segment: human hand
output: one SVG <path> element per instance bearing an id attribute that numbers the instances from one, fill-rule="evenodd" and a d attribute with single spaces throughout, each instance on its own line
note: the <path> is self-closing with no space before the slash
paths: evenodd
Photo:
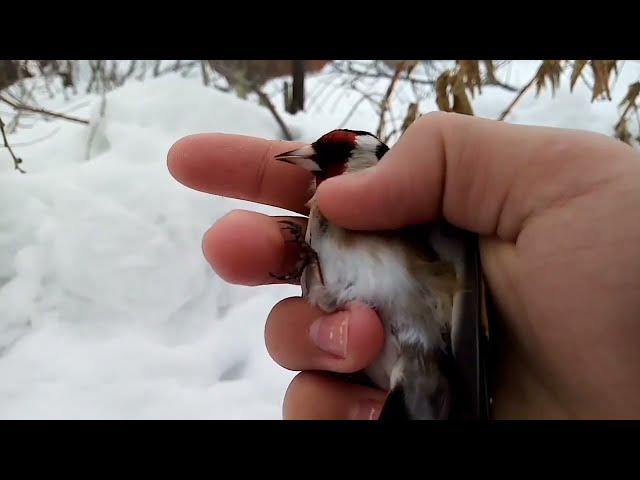
<path id="1" fill-rule="evenodd" d="M 435 113 L 416 121 L 377 166 L 365 172 L 328 179 L 318 188 L 319 207 L 331 221 L 351 229 L 395 228 L 429 221 L 442 216 L 455 225 L 480 234 L 483 268 L 504 322 L 505 341 L 501 346 L 493 413 L 494 418 L 640 418 L 640 265 L 640 165 L 640 155 L 624 144 L 601 135 L 556 129 L 518 126 L 460 115 Z M 283 300 L 270 313 L 266 329 L 267 348 L 274 359 L 284 367 L 303 371 L 286 391 L 284 418 L 376 418 L 386 392 L 352 384 L 317 371 L 349 372 L 361 370 L 377 356 L 383 343 L 383 330 L 374 312 L 360 305 L 324 318 L 321 328 L 310 328 L 323 314 L 299 298 Z M 289 143 L 223 135 L 201 135 L 180 140 L 169 153 L 169 169 L 178 180 L 198 190 L 279 206 L 302 214 L 308 195 L 309 173 L 271 159 L 274 155 L 297 147 Z M 275 219 L 254 213 L 236 211 L 222 219 L 204 237 L 204 253 L 215 270 L 229 282 L 250 285 L 274 283 L 268 272 L 287 272 L 294 258 Z M 347 340 L 324 350 L 312 338 L 328 340 L 330 326 L 348 331 Z M 250 261 L 245 260 L 247 251 L 254 252 Z"/>

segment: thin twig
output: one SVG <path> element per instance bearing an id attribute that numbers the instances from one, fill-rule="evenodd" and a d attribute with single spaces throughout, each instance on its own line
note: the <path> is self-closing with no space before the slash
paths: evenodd
<path id="1" fill-rule="evenodd" d="M 309 109 L 312 105 L 316 106 L 315 111 L 322 111 L 332 97 L 345 87 L 344 79 L 337 75 L 336 77 L 325 85 L 325 87 L 308 103 Z M 333 87 L 335 88 L 329 88 L 329 86 Z"/>
<path id="2" fill-rule="evenodd" d="M 483 82 L 483 85 L 486 85 L 497 86 L 512 92 L 515 92 L 519 90 L 515 87 L 494 78 L 495 79 L 488 79 Z"/>
<path id="3" fill-rule="evenodd" d="M 624 67 L 625 62 L 623 59 L 619 68 L 617 68 L 616 76 L 615 77 L 613 83 L 611 87 L 611 91 L 613 91 L 615 88 L 621 72 L 623 67 Z"/>
<path id="4" fill-rule="evenodd" d="M 91 126 L 87 142 L 85 155 L 85 159 L 88 161 L 91 157 L 91 153 L 93 142 L 97 133 L 99 127 L 105 116 L 106 110 L 106 93 L 104 89 L 101 93 L 101 100 L 99 113 L 99 117 L 95 123 Z"/>
<path id="5" fill-rule="evenodd" d="M 209 77 L 207 71 L 207 64 L 205 60 L 201 60 L 200 62 L 201 66 L 201 70 L 204 87 L 209 85 Z"/>
<path id="6" fill-rule="evenodd" d="M 27 105 L 20 103 L 15 103 L 1 95 L 0 96 L 0 101 L 4 102 L 12 107 L 17 110 L 22 110 L 39 114 L 51 117 L 59 118 L 79 123 L 88 125 L 89 121 L 87 120 L 62 114 L 39 108 L 31 107 Z"/>
<path id="7" fill-rule="evenodd" d="M 135 60 L 130 60 L 129 68 L 128 69 L 123 76 L 120 81 L 120 85 L 124 84 L 129 77 L 134 73 L 136 66 L 137 61 Z"/>
<path id="8" fill-rule="evenodd" d="M 293 140 L 293 136 L 285 123 L 281 117 L 278 113 L 275 107 L 268 97 L 260 88 L 256 86 L 252 86 L 252 91 L 257 94 L 261 101 L 264 105 L 271 112 L 281 129 L 286 140 Z"/>
<path id="9" fill-rule="evenodd" d="M 391 98 L 394 92 L 399 78 L 404 68 L 404 63 L 402 63 L 397 66 L 393 76 L 390 81 L 381 103 L 380 109 L 379 122 L 377 133 L 378 138 L 382 138 L 384 130 L 385 124 L 385 116 L 390 107 Z"/>
<path id="10" fill-rule="evenodd" d="M 509 114 L 516 104 L 528 89 L 533 85 L 537 75 L 537 72 L 530 81 L 523 87 L 521 89 L 518 94 L 507 108 L 503 111 L 498 120 L 504 120 Z"/>
<path id="11" fill-rule="evenodd" d="M 353 66 L 349 65 L 347 70 L 342 69 L 338 66 L 335 67 L 339 73 L 347 74 L 348 73 L 359 77 L 380 79 L 382 78 L 391 79 L 396 75 L 390 75 L 380 71 L 373 73 L 362 71 L 354 68 Z M 433 80 L 411 77 L 407 75 L 399 76 L 399 80 L 404 81 L 408 81 L 414 83 L 426 85 L 434 85 L 435 81 Z"/>
<path id="12" fill-rule="evenodd" d="M 59 127 L 53 130 L 53 131 L 46 135 L 31 141 L 25 142 L 13 143 L 13 147 L 21 147 L 34 145 L 54 136 L 60 129 Z"/>
<path id="13" fill-rule="evenodd" d="M 13 117 L 7 126 L 6 126 L 8 131 L 10 134 L 15 132 L 19 124 L 20 120 L 20 118 L 23 112 L 19 110 L 18 110 Z"/>
<path id="14" fill-rule="evenodd" d="M 137 80 L 140 81 L 144 80 L 146 75 L 147 67 L 147 61 L 142 61 L 141 66 L 141 71 L 136 77 Z"/>
<path id="15" fill-rule="evenodd" d="M 25 103 L 30 100 L 36 101 L 33 98 L 33 93 L 36 86 L 35 82 L 32 83 L 30 89 L 27 89 L 21 79 L 18 83 L 20 91 L 21 92 L 20 97 L 14 96 L 10 90 L 6 90 L 6 93 L 21 103 Z M 23 111 L 18 110 L 12 119 L 9 124 L 5 125 L 6 131 L 10 134 L 14 132 L 17 128 L 19 123 L 20 118 L 22 115 Z"/>
<path id="16" fill-rule="evenodd" d="M 380 103 L 380 101 L 373 98 L 372 94 L 369 94 L 359 89 L 355 83 L 353 83 L 350 88 L 357 92 L 363 97 L 367 99 L 370 103 L 376 107 L 379 107 Z M 373 94 L 380 95 L 379 93 L 375 93 Z"/>
<path id="17" fill-rule="evenodd" d="M 496 86 L 512 92 L 517 92 L 518 88 L 508 83 L 508 81 L 501 81 L 495 76 L 495 72 L 500 68 L 506 64 L 509 64 L 509 61 L 504 62 L 500 62 L 492 63 L 495 61 L 489 60 L 484 60 L 482 61 L 485 66 L 486 73 L 484 78 L 482 81 L 482 86 L 488 85 L 491 86 Z"/>
<path id="18" fill-rule="evenodd" d="M 580 77 L 585 84 L 589 90 L 593 90 L 593 86 L 586 78 L 584 72 L 580 72 Z"/>
<path id="19" fill-rule="evenodd" d="M 334 96 L 335 97 L 333 102 L 329 110 L 330 113 L 333 114 L 338 106 L 345 97 L 349 95 L 349 91 L 342 89 L 343 90 L 337 92 Z M 327 103 L 329 99 L 327 97 Z"/>
<path id="20" fill-rule="evenodd" d="M 11 147 L 8 142 L 5 132 L 4 127 L 4 123 L 0 117 L 0 131 L 3 137 L 4 145 L 7 149 L 13 160 L 15 169 L 24 174 L 27 172 L 20 167 L 20 163 L 22 163 L 22 159 L 17 157 L 14 153 Z"/>
<path id="21" fill-rule="evenodd" d="M 191 71 L 194 66 L 199 64 L 201 62 L 197 61 L 193 61 L 195 62 L 190 62 L 184 65 L 181 69 L 181 75 L 183 78 L 187 78 L 187 77 Z"/>
<path id="22" fill-rule="evenodd" d="M 332 74 L 333 76 L 326 81 L 320 82 L 319 83 L 320 86 L 314 89 L 309 98 L 307 105 L 309 109 L 314 105 L 319 96 L 323 94 L 331 85 L 334 81 L 338 77 Z M 330 74 L 324 74 L 329 78 Z"/>
<path id="23" fill-rule="evenodd" d="M 177 60 L 174 64 L 165 67 L 159 70 L 158 76 L 162 76 L 168 73 L 182 71 L 190 68 L 200 63 L 200 61 L 192 61 L 184 63 L 183 64 L 181 60 Z"/>
<path id="24" fill-rule="evenodd" d="M 359 106 L 366 98 L 362 95 L 353 105 L 345 118 L 339 126 L 338 128 L 340 129 L 344 127 L 350 119 L 355 112 Z"/>
<path id="25" fill-rule="evenodd" d="M 86 90 L 86 93 L 90 93 L 92 90 L 93 85 L 97 78 L 97 74 L 100 69 L 102 64 L 102 60 L 97 60 L 95 64 L 90 60 L 89 61 L 89 65 L 91 69 L 91 77 Z"/>
<path id="26" fill-rule="evenodd" d="M 635 103 L 630 101 L 629 103 L 620 117 L 618 123 L 619 124 L 624 120 L 629 112 L 633 109 L 637 110 L 638 109 L 636 104 Z"/>
<path id="27" fill-rule="evenodd" d="M 230 88 L 232 87 L 219 85 L 214 83 L 213 86 L 216 89 L 222 92 L 229 93 L 232 89 Z"/>

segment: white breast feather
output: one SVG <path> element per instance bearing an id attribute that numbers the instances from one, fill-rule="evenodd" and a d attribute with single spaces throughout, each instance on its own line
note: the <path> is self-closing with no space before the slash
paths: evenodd
<path id="1" fill-rule="evenodd" d="M 443 317 L 444 306 L 439 304 L 440 299 L 429 290 L 429 286 L 421 284 L 411 275 L 408 266 L 407 252 L 400 243 L 394 244 L 384 243 L 379 237 L 362 235 L 354 242 L 342 242 L 340 238 L 344 231 L 335 225 L 327 224 L 325 230 L 321 229 L 314 197 L 308 204 L 311 211 L 306 239 L 319 256 L 325 285 L 321 285 L 317 269 L 311 266 L 306 269 L 301 280 L 304 295 L 310 302 L 329 312 L 340 309 L 353 300 L 358 300 L 376 309 L 384 323 L 386 338 L 382 353 L 366 371 L 369 376 L 380 388 L 389 389 L 391 384 L 390 377 L 398 375 L 397 361 L 398 357 L 398 342 L 420 345 L 425 351 L 443 344 L 440 326 L 451 319 Z M 436 230 L 429 240 L 442 259 L 454 261 L 458 275 L 462 273 L 461 253 L 460 246 L 447 242 Z M 370 156 L 352 158 L 352 163 L 360 169 L 371 163 Z M 315 181 L 311 188 L 315 191 Z"/>

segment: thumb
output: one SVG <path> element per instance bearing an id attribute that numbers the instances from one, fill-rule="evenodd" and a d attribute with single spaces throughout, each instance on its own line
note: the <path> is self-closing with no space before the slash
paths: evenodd
<path id="1" fill-rule="evenodd" d="M 317 193 L 318 207 L 328 219 L 345 228 L 366 230 L 395 228 L 431 221 L 442 217 L 456 226 L 484 235 L 497 235 L 503 239 L 514 240 L 528 217 L 557 202 L 585 192 L 618 174 L 629 162 L 631 148 L 604 135 L 551 128 L 521 126 L 464 115 L 435 112 L 418 119 L 375 167 L 359 172 L 328 179 L 319 186 Z"/>

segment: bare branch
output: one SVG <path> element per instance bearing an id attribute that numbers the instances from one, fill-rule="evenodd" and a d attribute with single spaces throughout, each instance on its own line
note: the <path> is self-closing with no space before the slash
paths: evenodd
<path id="1" fill-rule="evenodd" d="M 121 85 L 125 83 L 128 78 L 134 73 L 137 62 L 136 60 L 130 60 L 129 68 L 121 79 L 120 83 Z"/>
<path id="2" fill-rule="evenodd" d="M 375 108 L 376 106 L 376 111 L 379 112 L 379 109 L 380 101 L 373 98 L 372 94 L 369 94 L 359 89 L 355 83 L 354 82 L 351 86 L 352 89 L 357 92 L 363 97 L 369 101 Z"/>
<path id="3" fill-rule="evenodd" d="M 378 69 L 375 73 L 360 70 L 349 64 L 346 70 L 337 65 L 333 67 L 340 73 L 349 74 L 362 78 L 387 79 L 391 79 L 395 76 L 395 72 L 391 75 Z M 435 81 L 434 80 L 411 77 L 408 75 L 401 75 L 397 80 L 406 81 L 418 84 L 427 85 L 434 85 Z"/>
<path id="4" fill-rule="evenodd" d="M 88 161 L 91 157 L 91 151 L 93 143 L 99 127 L 104 118 L 106 110 L 106 93 L 103 89 L 101 96 L 101 100 L 98 120 L 91 126 L 87 142 L 85 155 L 85 159 Z"/>
<path id="5" fill-rule="evenodd" d="M 294 114 L 304 110 L 305 90 L 305 64 L 304 60 L 292 60 L 292 76 L 291 97 L 289 98 L 285 95 L 285 101 L 289 100 L 287 108 L 288 113 Z"/>
<path id="6" fill-rule="evenodd" d="M 97 78 L 99 69 L 101 68 L 101 60 L 97 60 L 95 64 L 90 60 L 89 59 L 89 63 L 91 70 L 91 77 L 86 90 L 86 93 L 90 93 Z"/>
<path id="7" fill-rule="evenodd" d="M 216 89 L 222 92 L 228 93 L 232 91 L 231 87 L 227 86 L 226 87 L 218 84 L 214 82 L 213 87 Z"/>
<path id="8" fill-rule="evenodd" d="M 173 65 L 169 65 L 159 70 L 158 76 L 161 76 L 171 72 L 186 71 L 190 70 L 194 66 L 200 63 L 200 61 L 192 61 L 183 63 L 183 60 L 177 60 Z"/>
<path id="9" fill-rule="evenodd" d="M 9 105 L 17 110 L 21 110 L 40 114 L 45 116 L 59 118 L 78 123 L 85 124 L 89 124 L 88 120 L 83 119 L 59 113 L 49 111 L 44 109 L 32 107 L 19 103 L 14 102 L 5 97 L 0 94 L 0 101 Z"/>
<path id="10" fill-rule="evenodd" d="M 4 123 L 0 117 L 0 130 L 3 139 L 4 145 L 7 149 L 13 160 L 15 169 L 24 174 L 27 172 L 20 167 L 20 163 L 22 163 L 22 159 L 16 156 L 8 142 L 4 128 Z"/>
<path id="11" fill-rule="evenodd" d="M 365 99 L 366 101 L 366 97 L 362 96 L 353 104 L 353 105 L 345 118 L 339 126 L 338 128 L 343 128 L 347 123 L 360 105 Z"/>
<path id="12" fill-rule="evenodd" d="M 200 61 L 201 67 L 202 77 L 204 86 L 208 86 L 209 84 L 209 76 L 207 72 L 207 63 L 204 59 Z"/>
<path id="13" fill-rule="evenodd" d="M 142 66 L 141 71 L 136 77 L 137 80 L 140 81 L 145 79 L 147 68 L 147 63 L 146 61 L 142 61 L 141 66 Z"/>
<path id="14" fill-rule="evenodd" d="M 30 100 L 33 100 L 33 93 L 35 89 L 36 84 L 34 81 L 28 91 L 21 79 L 18 83 L 21 95 L 19 98 L 13 95 L 11 91 L 7 89 L 6 93 L 15 98 L 21 103 L 24 103 Z M 20 119 L 24 111 L 13 109 L 16 113 L 10 122 L 5 126 L 7 133 L 13 133 L 17 128 L 19 124 Z"/>
<path id="15" fill-rule="evenodd" d="M 275 107 L 267 95 L 258 87 L 252 85 L 252 91 L 257 94 L 260 99 L 261 103 L 271 112 L 281 129 L 286 140 L 293 140 L 293 136 L 285 123 L 281 117 L 278 113 Z"/>
<path id="16" fill-rule="evenodd" d="M 33 140 L 26 142 L 13 143 L 13 147 L 21 147 L 34 145 L 54 136 L 60 129 L 59 127 L 58 127 L 48 134 L 34 140 Z"/>
<path id="17" fill-rule="evenodd" d="M 517 88 L 509 84 L 502 82 L 501 81 L 494 78 L 495 79 L 487 79 L 482 83 L 485 85 L 497 86 L 509 91 L 513 92 L 517 92 L 518 90 Z"/>
<path id="18" fill-rule="evenodd" d="M 618 121 L 615 126 L 616 136 L 621 139 L 621 132 L 626 132 L 630 139 L 630 133 L 629 135 L 626 129 L 627 121 L 627 115 L 632 111 L 638 112 L 638 106 L 636 102 L 640 97 L 640 81 L 629 85 L 627 94 L 619 105 L 621 108 L 626 102 L 626 106 Z M 622 140 L 629 144 L 630 144 L 630 141 Z"/>
<path id="19" fill-rule="evenodd" d="M 329 87 L 333 85 L 334 82 L 337 78 L 339 81 L 339 76 L 334 73 L 329 73 L 324 76 L 329 77 L 328 80 L 322 82 L 320 87 L 317 88 L 312 92 L 307 103 L 307 108 L 311 108 L 321 96 L 321 95 L 325 93 Z"/>
<path id="20" fill-rule="evenodd" d="M 382 100 L 380 108 L 379 123 L 377 133 L 378 138 L 382 138 L 384 132 L 385 122 L 385 116 L 390 107 L 390 102 L 401 74 L 404 69 L 404 63 L 400 63 L 397 67 L 392 77 Z"/>
<path id="21" fill-rule="evenodd" d="M 518 94 L 510 104 L 502 113 L 497 120 L 504 120 L 510 113 L 520 99 L 529 89 L 534 83 L 537 77 L 537 73 L 524 87 L 522 87 Z"/>

